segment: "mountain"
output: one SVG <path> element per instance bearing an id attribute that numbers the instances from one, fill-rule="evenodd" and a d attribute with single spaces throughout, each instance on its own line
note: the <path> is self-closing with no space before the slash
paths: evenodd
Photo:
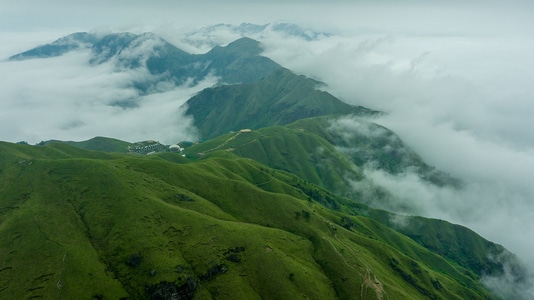
<path id="1" fill-rule="evenodd" d="M 53 42 L 12 56 L 9 60 L 40 59 L 64 55 L 69 52 L 79 50 L 85 50 L 91 53 L 89 63 L 96 64 L 111 62 L 115 64 L 117 68 L 128 69 L 145 68 L 155 77 L 150 81 L 144 80 L 134 83 L 141 91 L 148 92 L 152 86 L 162 81 L 172 81 L 177 85 L 196 83 L 210 75 L 219 77 L 221 82 L 226 84 L 255 82 L 281 67 L 269 58 L 261 56 L 262 49 L 259 42 L 245 37 L 237 40 L 224 47 L 217 46 L 205 54 L 190 54 L 178 48 L 152 33 L 137 34 L 129 33 L 118 33 L 103 35 L 82 32 L 69 35 Z"/>
<path id="2" fill-rule="evenodd" d="M 435 185 L 460 186 L 460 182 L 428 165 L 391 131 L 365 118 L 379 113 L 362 107 L 349 105 L 321 89 L 322 83 L 290 71 L 261 55 L 261 44 L 251 38 L 241 38 L 225 46 L 217 46 L 204 54 L 188 54 L 153 34 L 138 35 L 127 33 L 104 35 L 77 33 L 12 57 L 16 59 L 40 59 L 79 50 L 88 51 L 91 64 L 112 63 L 123 71 L 146 68 L 154 78 L 134 83 L 144 93 L 152 93 L 151 86 L 160 81 L 173 81 L 177 84 L 196 82 L 210 75 L 219 76 L 219 85 L 203 90 L 186 102 L 188 114 L 204 138 L 200 143 L 186 143 L 185 158 L 181 153 L 148 151 L 144 148 L 161 145 L 153 140 L 138 145 L 102 136 L 80 142 L 49 141 L 34 146 L 0 142 L 0 298 L 135 299 L 283 299 L 306 298 L 333 299 L 495 299 L 482 283 L 484 276 L 510 275 L 518 284 L 524 281 L 526 272 L 516 258 L 503 247 L 486 240 L 467 228 L 439 220 L 395 214 L 366 205 L 396 200 L 393 191 L 384 191 L 367 179 L 363 170 L 370 167 L 392 174 L 401 174 L 409 170 Z M 363 197 L 352 183 L 365 183 L 372 191 Z M 257 30 L 245 23 L 243 30 Z M 147 151 L 129 151 L 138 146 Z"/>
<path id="3" fill-rule="evenodd" d="M 229 36 L 249 37 L 262 39 L 262 37 L 276 35 L 283 37 L 297 38 L 307 41 L 312 41 L 317 40 L 323 37 L 328 37 L 332 34 L 325 32 L 318 32 L 308 28 L 304 28 L 296 24 L 290 23 L 279 22 L 277 23 L 258 24 L 248 23 L 243 23 L 238 25 L 228 24 L 220 24 L 203 27 L 187 33 L 183 40 L 187 43 L 195 46 L 198 48 L 211 48 L 223 42 L 223 39 Z"/>
<path id="4" fill-rule="evenodd" d="M 194 117 L 194 124 L 200 131 L 202 138 L 207 139 L 232 131 L 243 129 L 255 129 L 267 126 L 288 124 L 299 119 L 310 117 L 335 114 L 358 113 L 373 113 L 365 108 L 348 105 L 326 92 L 319 90 L 321 83 L 307 77 L 295 74 L 284 68 L 280 68 L 257 83 L 246 84 L 226 85 L 206 89 L 190 99 L 186 102 L 187 108 L 186 114 Z"/>
<path id="5" fill-rule="evenodd" d="M 244 23 L 238 26 L 223 24 L 207 27 L 193 33 L 189 33 L 185 39 L 192 43 L 194 34 L 203 36 L 202 40 L 214 32 L 223 29 L 236 33 L 240 38 L 224 47 L 214 42 L 210 43 L 211 50 L 203 54 L 190 54 L 180 49 L 153 33 L 134 34 L 128 32 L 107 34 L 82 32 L 74 33 L 47 44 L 11 56 L 9 60 L 39 59 L 60 56 L 70 52 L 83 50 L 91 52 L 89 64 L 114 63 L 117 68 L 147 68 L 150 73 L 158 76 L 151 82 L 142 81 L 133 83 L 136 87 L 145 92 L 149 91 L 157 82 L 166 80 L 171 81 L 178 85 L 196 83 L 210 75 L 219 77 L 222 83 L 228 84 L 256 82 L 265 77 L 280 66 L 272 60 L 261 55 L 262 49 L 260 43 L 248 37 L 267 31 L 271 31 L 302 38 L 306 40 L 313 40 L 329 34 L 315 32 L 290 23 L 279 23 L 259 25 Z"/>
<path id="6" fill-rule="evenodd" d="M 304 130 L 318 135 L 328 141 L 339 151 L 345 154 L 358 167 L 368 167 L 380 170 L 395 175 L 408 171 L 416 172 L 421 178 L 438 186 L 460 187 L 463 183 L 449 175 L 425 163 L 422 158 L 407 145 L 392 131 L 369 120 L 355 114 L 340 116 L 328 116 L 317 118 L 301 119 L 289 125 L 290 128 Z"/>
<path id="7" fill-rule="evenodd" d="M 316 40 L 322 37 L 328 37 L 332 35 L 325 32 L 318 32 L 308 29 L 303 28 L 295 24 L 291 23 L 276 23 L 271 25 L 272 31 L 284 33 L 285 35 L 297 37 L 301 38 L 305 40 L 310 41 Z"/>
<path id="8" fill-rule="evenodd" d="M 8 59 L 13 60 L 19 60 L 54 57 L 60 56 L 75 50 L 88 49 L 92 51 L 91 63 L 100 63 L 105 62 L 120 54 L 123 50 L 137 46 L 141 43 L 151 41 L 157 43 L 164 42 L 151 33 L 140 35 L 126 32 L 104 35 L 100 35 L 84 32 L 78 32 L 58 39 L 54 42 L 37 47 L 12 56 Z"/>
<path id="9" fill-rule="evenodd" d="M 456 299 L 492 299 L 491 294 L 478 282 L 481 275 L 503 273 L 503 266 L 488 258 L 506 250 L 462 227 L 442 221 L 407 217 L 403 231 L 390 224 L 395 216 L 335 195 L 284 171 L 272 169 L 253 160 L 240 158 L 226 151 L 214 151 L 196 162 L 177 163 L 158 156 L 140 156 L 84 150 L 62 143 L 35 146 L 0 143 L 0 166 L 2 180 L 0 222 L 0 296 L 6 299 L 35 298 L 152 298 L 226 298 L 239 299 L 262 298 L 291 298 Z"/>
<path id="10" fill-rule="evenodd" d="M 355 115 L 341 116 L 326 116 L 302 119 L 285 126 L 271 126 L 249 131 L 243 130 L 223 135 L 194 145 L 186 149 L 187 158 L 194 159 L 215 151 L 225 150 L 239 156 L 252 159 L 273 168 L 286 171 L 332 192 L 375 207 L 408 213 L 416 213 L 417 207 L 398 201 L 394 191 L 389 191 L 375 184 L 365 176 L 364 169 L 381 170 L 390 174 L 397 175 L 407 171 L 412 172 L 431 185 L 444 186 L 451 188 L 461 188 L 461 181 L 428 165 L 396 135 L 387 129 Z"/>
<path id="11" fill-rule="evenodd" d="M 216 46 L 206 54 L 200 56 L 201 60 L 209 64 L 207 69 L 205 69 L 203 74 L 207 75 L 212 72 L 217 76 L 221 76 L 221 81 L 226 84 L 241 83 L 253 83 L 259 81 L 281 67 L 278 64 L 266 57 L 260 55 L 263 50 L 259 42 L 249 38 L 245 37 L 237 40 L 227 45 L 226 47 Z"/>

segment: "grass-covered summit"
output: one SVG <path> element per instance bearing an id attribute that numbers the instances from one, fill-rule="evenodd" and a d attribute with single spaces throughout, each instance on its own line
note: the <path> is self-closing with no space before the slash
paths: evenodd
<path id="1" fill-rule="evenodd" d="M 285 125 L 303 118 L 336 114 L 359 113 L 369 113 L 370 111 L 364 108 L 347 104 L 327 92 L 319 90 L 321 83 L 302 75 L 297 75 L 284 68 L 280 68 L 257 83 L 226 85 L 205 89 L 187 101 L 187 114 L 193 116 L 195 125 L 199 130 L 203 139 L 209 139 L 228 132 L 243 129 L 257 129 L 263 127 L 277 125 Z"/>

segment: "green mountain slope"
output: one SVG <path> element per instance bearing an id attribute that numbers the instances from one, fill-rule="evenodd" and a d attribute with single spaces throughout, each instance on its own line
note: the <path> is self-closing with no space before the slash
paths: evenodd
<path id="1" fill-rule="evenodd" d="M 363 175 L 357 166 L 350 161 L 344 154 L 336 150 L 334 146 L 316 134 L 301 130 L 287 127 L 273 126 L 251 131 L 231 133 L 187 148 L 186 152 L 187 156 L 192 158 L 199 157 L 217 150 L 225 150 L 242 157 L 250 158 L 272 168 L 286 171 L 296 175 L 312 183 L 327 189 L 339 195 L 353 195 L 352 189 L 349 184 L 350 180 L 357 181 L 362 179 Z"/>
<path id="2" fill-rule="evenodd" d="M 75 147 L 87 150 L 101 151 L 106 152 L 111 152 L 128 153 L 128 147 L 134 146 L 134 144 L 116 139 L 104 137 L 97 137 L 84 141 L 77 142 L 73 141 L 66 141 L 66 142 L 54 140 L 43 142 L 39 144 L 43 145 L 53 143 L 66 143 Z"/>
<path id="3" fill-rule="evenodd" d="M 481 273 L 502 273 L 502 266 L 488 263 L 488 254 L 505 249 L 459 227 L 442 221 L 438 226 L 424 226 L 435 221 L 422 218 L 410 219 L 423 225 L 402 233 L 386 223 L 394 216 L 336 196 L 287 172 L 275 170 L 251 160 L 240 158 L 228 152 L 212 151 L 196 162 L 175 163 L 167 156 L 138 156 L 82 150 L 65 144 L 51 144 L 42 147 L 0 143 L 0 299 L 34 298 L 101 299 L 163 297 L 245 299 L 341 298 L 388 299 L 481 299 L 492 297 L 477 281 Z M 472 263 L 440 255 L 442 251 L 468 251 L 481 268 L 472 267 Z M 443 234 L 439 240 L 428 240 L 439 228 Z M 410 236 L 422 236 L 419 244 Z M 462 243 L 468 237 L 473 243 Z"/>
<path id="4" fill-rule="evenodd" d="M 272 168 L 284 170 L 337 194 L 361 201 L 372 196 L 367 200 L 384 207 L 395 205 L 389 192 L 366 181 L 362 169 L 370 166 L 392 174 L 396 174 L 411 170 L 418 173 L 420 177 L 435 184 L 456 186 L 460 184 L 457 180 L 424 163 L 420 157 L 402 142 L 400 138 L 388 129 L 356 116 L 325 116 L 302 119 L 283 127 L 277 126 L 261 128 L 257 130 L 233 132 L 189 147 L 186 152 L 189 157 L 194 158 L 218 150 L 230 151 L 239 156 L 253 159 Z M 365 192 L 355 187 L 355 182 L 365 183 Z"/>
<path id="5" fill-rule="evenodd" d="M 229 44 L 225 47 L 217 46 L 205 54 L 201 56 L 203 61 L 209 62 L 209 67 L 204 70 L 201 77 L 206 76 L 215 71 L 215 75 L 220 76 L 224 84 L 243 83 L 253 83 L 259 81 L 281 67 L 269 58 L 261 56 L 263 49 L 258 41 L 245 37 L 237 40 Z"/>
<path id="6" fill-rule="evenodd" d="M 370 112 L 364 108 L 348 105 L 326 92 L 318 90 L 320 83 L 304 76 L 299 76 L 286 69 L 281 68 L 255 84 L 247 84 L 229 85 L 205 89 L 201 92 L 187 101 L 187 114 L 194 117 L 194 124 L 200 131 L 203 138 L 208 139 L 226 133 L 246 128 L 255 129 L 268 126 L 288 124 L 302 118 L 334 114 L 359 113 Z"/>
<path id="7" fill-rule="evenodd" d="M 462 185 L 459 181 L 427 164 L 391 130 L 356 115 L 345 115 L 345 116 L 314 118 L 299 120 L 287 126 L 291 128 L 301 130 L 316 134 L 323 138 L 333 145 L 336 149 L 349 157 L 351 161 L 359 167 L 367 166 L 386 171 L 391 174 L 398 174 L 410 170 L 416 172 L 424 179 L 437 185 L 444 185 L 457 186 Z"/>

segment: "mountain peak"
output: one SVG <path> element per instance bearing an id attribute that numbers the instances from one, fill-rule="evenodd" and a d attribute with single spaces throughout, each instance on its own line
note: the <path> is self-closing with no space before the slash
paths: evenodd
<path id="1" fill-rule="evenodd" d="M 205 138 L 213 138 L 219 135 L 245 128 L 256 129 L 267 126 L 280 125 L 285 125 L 303 118 L 335 114 L 350 113 L 357 113 L 361 110 L 341 101 L 330 94 L 316 89 L 319 82 L 301 75 L 297 75 L 287 69 L 280 67 L 255 84 L 245 84 L 227 85 L 206 89 L 202 91 L 187 101 L 187 114 L 192 115 L 196 126 Z"/>
<path id="2" fill-rule="evenodd" d="M 94 40 L 94 36 L 86 32 L 76 32 L 60 38 L 56 40 L 51 43 L 40 46 L 9 57 L 9 60 L 20 60 L 38 58 L 43 58 L 60 56 L 70 51 L 79 49 L 83 47 L 83 45 L 87 44 Z"/>
<path id="3" fill-rule="evenodd" d="M 239 51 L 242 54 L 255 55 L 259 55 L 263 50 L 261 46 L 260 42 L 257 41 L 248 37 L 244 37 L 230 43 L 226 48 L 228 50 L 234 51 L 235 50 Z"/>
<path id="4" fill-rule="evenodd" d="M 211 75 L 218 76 L 223 83 L 231 83 L 256 82 L 281 66 L 266 57 L 261 57 L 262 48 L 260 42 L 247 37 L 241 38 L 223 47 L 217 46 L 207 53 L 202 55 L 196 55 L 188 53 L 169 43 L 154 33 L 148 33 L 136 34 L 128 32 L 116 33 L 96 33 L 78 32 L 60 38 L 52 42 L 15 55 L 8 59 L 13 60 L 18 60 L 55 57 L 63 55 L 71 51 L 86 49 L 92 51 L 88 62 L 93 65 L 109 62 L 117 65 L 121 68 L 147 68 L 150 73 L 163 76 L 168 76 L 168 80 L 172 81 L 179 85 L 192 78 L 197 82 Z M 142 91 L 146 91 L 154 82 L 146 80 L 134 83 L 135 87 Z"/>
<path id="5" fill-rule="evenodd" d="M 260 42 L 248 37 L 242 37 L 230 43 L 226 46 L 216 46 L 206 54 L 209 55 L 222 55 L 220 54 L 228 55 L 251 56 L 256 56 L 260 54 L 263 50 L 261 46 Z"/>

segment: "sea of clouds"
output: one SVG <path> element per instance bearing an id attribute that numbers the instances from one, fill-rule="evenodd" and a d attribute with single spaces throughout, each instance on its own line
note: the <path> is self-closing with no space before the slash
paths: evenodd
<path id="1" fill-rule="evenodd" d="M 410 171 L 394 176 L 372 168 L 365 169 L 365 175 L 371 181 L 394 192 L 401 207 L 412 207 L 413 211 L 400 211 L 405 214 L 416 213 L 465 225 L 490 240 L 501 244 L 519 256 L 527 267 L 534 265 L 534 149 L 534 84 L 534 23 L 528 12 L 533 8 L 529 1 L 518 1 L 514 6 L 498 1 L 432 4 L 412 0 L 400 6 L 394 1 L 385 1 L 375 4 L 341 1 L 324 4 L 318 2 L 269 5 L 238 1 L 240 6 L 225 6 L 217 11 L 222 21 L 237 24 L 241 22 L 289 21 L 317 31 L 333 33 L 311 41 L 268 29 L 251 37 L 263 42 L 265 55 L 291 70 L 325 82 L 327 91 L 349 103 L 382 111 L 386 113 L 373 121 L 392 130 L 427 163 L 463 181 L 463 188 L 441 187 L 429 184 Z M 142 95 L 131 86 L 133 81 L 154 79 L 146 69 L 128 70 L 120 69 L 111 61 L 95 66 L 88 63 L 91 54 L 85 49 L 59 57 L 21 61 L 0 61 L 0 140 L 37 142 L 50 139 L 82 140 L 101 135 L 132 141 L 154 139 L 167 143 L 196 138 L 189 118 L 185 117 L 182 104 L 192 95 L 217 81 L 210 77 L 198 85 L 175 86 L 165 82 L 155 94 Z M 214 45 L 224 45 L 240 37 L 240 33 L 228 27 L 207 30 L 201 26 L 184 26 L 179 20 L 180 6 L 165 10 L 165 23 L 154 26 L 142 25 L 148 19 L 154 21 L 161 17 L 152 6 L 144 6 L 136 12 L 133 4 L 128 16 L 135 15 L 137 19 L 116 28 L 155 32 L 173 44 L 191 53 L 204 53 Z M 0 60 L 43 43 L 52 41 L 62 35 L 39 31 L 17 32 L 2 31 L 0 37 L 5 42 L 0 50 Z M 514 289 L 522 291 L 514 298 L 532 299 L 532 287 L 512 285 L 509 278 L 485 278 L 484 282 L 505 297 Z M 111 104 L 118 101 L 134 101 L 138 106 L 125 109 Z M 201 19 L 206 24 L 213 24 L 220 19 L 214 13 Z M 120 15 L 118 10 L 102 10 L 102 18 L 110 11 L 108 21 Z M 189 7 L 182 13 L 198 18 Z"/>
<path id="2" fill-rule="evenodd" d="M 201 83 L 194 85 L 187 83 L 180 87 L 162 80 L 153 87 L 151 93 L 145 94 L 135 87 L 135 83 L 158 81 L 157 77 L 149 72 L 146 67 L 122 68 L 115 58 L 100 64 L 88 63 L 94 56 L 89 49 L 80 49 L 58 57 L 0 62 L 0 78 L 2 85 L 0 92 L 0 117 L 2 124 L 0 131 L 1 139 L 13 142 L 24 141 L 32 144 L 51 139 L 68 140 L 85 140 L 97 136 L 108 136 L 133 142 L 151 139 L 171 144 L 184 140 L 196 140 L 196 132 L 192 125 L 192 120 L 184 115 L 185 111 L 184 103 L 193 95 L 204 88 L 211 86 L 216 82 L 216 78 L 205 78 Z M 150 55 L 154 45 L 132 48 L 131 54 L 122 50 L 121 59 L 127 58 L 130 54 L 136 57 L 140 55 L 139 51 L 143 50 L 146 55 Z M 117 105 L 121 103 L 129 103 L 130 105 Z"/>

